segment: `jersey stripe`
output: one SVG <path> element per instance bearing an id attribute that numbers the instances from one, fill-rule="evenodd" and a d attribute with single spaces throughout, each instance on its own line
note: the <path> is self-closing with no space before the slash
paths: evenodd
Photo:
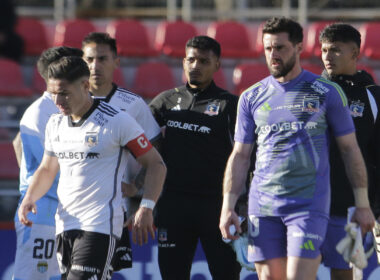
<path id="1" fill-rule="evenodd" d="M 110 213 L 110 236 L 113 236 L 113 221 L 114 215 L 113 206 L 112 204 L 116 197 L 118 187 L 117 187 L 120 182 L 118 182 L 118 177 L 119 169 L 121 161 L 123 151 L 121 147 L 120 146 L 119 153 L 117 163 L 115 169 L 114 178 L 113 191 L 112 198 L 111 198 L 109 203 Z"/>
<path id="2" fill-rule="evenodd" d="M 347 106 L 348 104 L 347 98 L 342 88 L 337 84 L 333 82 L 331 82 L 323 78 L 318 78 L 317 80 L 321 82 L 323 82 L 332 86 L 337 90 L 340 96 L 343 103 L 343 106 Z"/>
<path id="3" fill-rule="evenodd" d="M 374 119 L 374 123 L 376 123 L 378 111 L 378 108 L 375 100 L 373 95 L 368 89 L 368 88 L 366 89 L 368 96 L 370 105 L 372 110 L 371 109 Z"/>
<path id="4" fill-rule="evenodd" d="M 113 107 L 111 111 L 110 108 L 110 107 L 101 106 L 99 105 L 97 109 L 103 113 L 107 115 L 112 117 L 115 116 L 116 112 L 113 111 Z"/>
<path id="5" fill-rule="evenodd" d="M 123 92 L 129 94 L 138 98 L 141 98 L 141 96 L 139 96 L 139 95 L 132 92 L 126 89 L 119 87 L 118 86 L 117 91 Z"/>
<path id="6" fill-rule="evenodd" d="M 104 102 L 100 102 L 99 106 L 105 109 L 110 111 L 111 113 L 116 114 L 117 114 L 118 111 L 113 107 L 112 107 L 108 104 Z"/>

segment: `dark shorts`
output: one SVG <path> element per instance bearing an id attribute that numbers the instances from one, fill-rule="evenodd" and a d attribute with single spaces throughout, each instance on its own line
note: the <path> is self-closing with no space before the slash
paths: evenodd
<path id="1" fill-rule="evenodd" d="M 131 268 L 132 266 L 132 250 L 130 241 L 130 237 L 128 227 L 124 227 L 123 230 L 121 238 L 117 242 L 117 244 L 115 252 L 111 263 L 112 265 L 113 271 L 118 271 L 125 268 Z"/>
<path id="2" fill-rule="evenodd" d="M 293 214 L 281 217 L 257 217 L 251 214 L 248 223 L 249 237 L 248 260 L 256 262 L 276 258 L 292 256 L 292 257 L 311 258 L 317 258 L 320 254 L 320 248 L 325 237 L 328 220 L 327 216 L 314 213 L 302 212 L 304 213 Z"/>
<path id="3" fill-rule="evenodd" d="M 110 235 L 80 230 L 69 230 L 57 235 L 57 258 L 61 272 L 62 279 L 74 280 L 85 279 L 92 279 L 103 280 L 110 279 L 110 268 L 111 260 L 115 250 L 116 238 L 110 236 Z"/>

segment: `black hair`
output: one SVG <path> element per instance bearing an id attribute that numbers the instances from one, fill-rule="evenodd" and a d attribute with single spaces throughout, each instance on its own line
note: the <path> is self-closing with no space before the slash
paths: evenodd
<path id="1" fill-rule="evenodd" d="M 52 62 L 48 68 L 48 79 L 59 79 L 66 80 L 71 83 L 83 77 L 90 77 L 90 72 L 86 62 L 80 57 L 72 56 L 66 56 L 68 57 L 63 57 L 57 61 Z"/>
<path id="2" fill-rule="evenodd" d="M 196 48 L 205 51 L 211 50 L 217 57 L 218 58 L 220 58 L 221 52 L 221 48 L 219 43 L 214 39 L 210 37 L 206 36 L 195 36 L 187 41 L 186 46 L 186 48 Z"/>
<path id="3" fill-rule="evenodd" d="M 114 55 L 117 55 L 117 49 L 116 40 L 109 35 L 108 33 L 98 32 L 91 32 L 83 39 L 82 44 L 82 48 L 83 48 L 88 44 L 93 43 L 100 44 L 104 44 L 109 46 Z"/>
<path id="4" fill-rule="evenodd" d="M 283 17 L 274 17 L 272 18 L 267 20 L 264 25 L 263 28 L 262 33 L 263 35 L 267 33 L 272 34 L 282 33 L 283 32 L 288 33 L 289 39 L 289 41 L 293 43 L 294 45 L 303 41 L 303 29 L 301 25 L 297 22 L 289 18 Z"/>
<path id="5" fill-rule="evenodd" d="M 56 47 L 50 48 L 44 51 L 40 56 L 37 62 L 37 69 L 39 73 L 46 82 L 48 78 L 48 66 L 53 62 L 58 60 L 63 57 L 68 56 L 73 56 L 82 57 L 83 55 L 83 51 L 77 48 L 68 47 L 64 46 L 59 46 L 61 47 Z"/>
<path id="6" fill-rule="evenodd" d="M 337 42 L 337 41 L 346 43 L 350 42 L 354 42 L 357 46 L 359 48 L 360 48 L 361 42 L 361 35 L 359 31 L 351 25 L 343 23 L 334 23 L 325 27 L 321 32 L 319 36 L 319 40 L 321 43 L 324 42 Z"/>

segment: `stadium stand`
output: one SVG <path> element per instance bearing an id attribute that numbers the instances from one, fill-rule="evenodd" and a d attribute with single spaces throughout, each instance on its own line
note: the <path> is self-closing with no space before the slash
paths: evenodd
<path id="1" fill-rule="evenodd" d="M 157 56 L 158 52 L 153 48 L 150 42 L 147 29 L 145 25 L 139 21 L 131 19 L 127 19 L 123 20 L 118 20 L 112 21 L 107 25 L 106 30 L 111 36 L 117 40 L 117 45 L 118 51 L 120 56 L 137 57 L 144 57 Z"/>
<path id="2" fill-rule="evenodd" d="M 253 49 L 248 33 L 247 27 L 243 24 L 239 22 L 233 21 L 216 21 L 211 23 L 207 29 L 207 35 L 217 40 L 221 45 L 223 58 L 254 58 L 258 57 L 258 53 Z"/>
<path id="3" fill-rule="evenodd" d="M 167 64 L 160 62 L 147 62 L 139 65 L 136 72 L 134 80 L 133 91 L 141 96 L 148 101 L 154 98 L 158 94 L 163 91 L 175 87 L 174 77 L 171 68 Z"/>
<path id="4" fill-rule="evenodd" d="M 366 57 L 370 59 L 380 59 L 380 22 L 367 22 L 369 23 L 365 23 L 360 26 L 359 30 L 362 36 L 361 53 Z"/>
<path id="5" fill-rule="evenodd" d="M 154 43 L 156 50 L 168 56 L 173 57 L 185 57 L 185 47 L 187 40 L 197 35 L 197 31 L 195 26 L 191 23 L 182 21 L 176 21 L 172 22 L 164 21 L 159 24 L 159 25 L 156 31 L 155 44 Z"/>
<path id="6" fill-rule="evenodd" d="M 15 97 L 32 97 L 32 92 L 24 83 L 21 66 L 16 62 L 10 59 L 0 58 L 0 96 Z"/>
<path id="7" fill-rule="evenodd" d="M 87 34 L 96 30 L 95 25 L 91 21 L 83 19 L 74 19 L 70 20 L 64 20 L 57 24 L 55 29 L 54 42 L 54 46 L 67 46 L 72 47 L 81 48 L 81 43 L 83 39 Z"/>
<path id="8" fill-rule="evenodd" d="M 1 153 L 0 162 L 0 179 L 3 180 L 13 180 L 18 179 L 19 173 L 19 169 L 13 147 L 11 142 L 0 142 L 0 155 Z"/>
<path id="9" fill-rule="evenodd" d="M 233 72 L 233 84 L 235 85 L 234 94 L 239 95 L 246 89 L 257 82 L 269 75 L 269 71 L 265 63 L 243 63 L 236 66 Z"/>
<path id="10" fill-rule="evenodd" d="M 313 57 L 320 58 L 321 54 L 321 45 L 319 42 L 319 35 L 320 33 L 326 25 L 333 23 L 332 21 L 319 21 L 310 24 L 307 30 L 307 32 L 304 32 L 304 49 L 301 58 L 309 58 Z"/>
<path id="11" fill-rule="evenodd" d="M 17 22 L 16 28 L 16 32 L 23 38 L 24 42 L 24 54 L 28 56 L 37 56 L 41 54 L 43 50 L 49 47 L 47 37 L 46 31 L 45 27 L 43 23 L 37 19 L 24 17 L 20 17 Z"/>

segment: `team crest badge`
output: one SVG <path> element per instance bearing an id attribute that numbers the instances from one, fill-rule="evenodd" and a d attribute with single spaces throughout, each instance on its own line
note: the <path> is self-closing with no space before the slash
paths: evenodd
<path id="1" fill-rule="evenodd" d="M 319 109 L 320 103 L 318 98 L 305 98 L 303 102 L 303 107 L 302 111 L 310 113 L 314 113 L 319 112 Z"/>
<path id="2" fill-rule="evenodd" d="M 209 103 L 206 108 L 205 112 L 204 113 L 211 116 L 218 115 L 220 106 L 218 102 L 218 104 L 214 103 Z"/>
<path id="3" fill-rule="evenodd" d="M 358 101 L 352 101 L 350 105 L 350 110 L 352 118 L 353 117 L 361 117 L 363 116 L 364 108 L 364 103 L 361 103 L 360 100 Z"/>
<path id="4" fill-rule="evenodd" d="M 86 133 L 85 139 L 85 143 L 90 147 L 94 147 L 95 146 L 98 144 L 98 134 L 93 132 L 88 132 L 90 133 Z"/>
<path id="5" fill-rule="evenodd" d="M 45 273 L 48 269 L 48 263 L 44 261 L 39 261 L 41 262 L 38 262 L 37 266 L 37 270 L 41 273 Z"/>
<path id="6" fill-rule="evenodd" d="M 158 240 L 161 242 L 166 242 L 167 240 L 167 230 L 165 229 L 159 229 L 158 234 Z"/>

